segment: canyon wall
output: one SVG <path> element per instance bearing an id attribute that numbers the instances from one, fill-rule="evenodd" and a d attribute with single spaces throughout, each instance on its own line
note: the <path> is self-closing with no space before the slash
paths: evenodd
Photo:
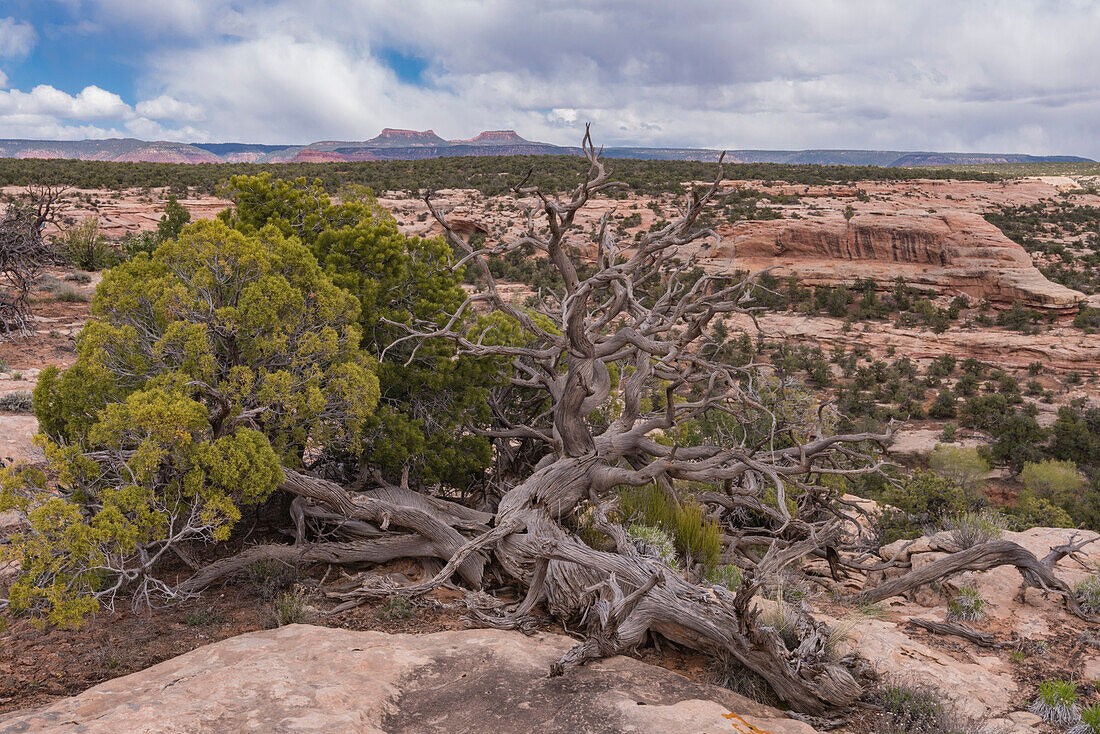
<path id="1" fill-rule="evenodd" d="M 1047 280 L 1032 263 L 1029 254 L 978 213 L 956 210 L 939 213 L 915 210 L 861 213 L 848 220 L 835 213 L 791 219 L 740 222 L 718 228 L 723 241 L 702 254 L 709 269 L 754 271 L 777 265 L 782 273 L 796 272 L 807 284 L 832 284 L 870 278 L 886 289 L 900 276 L 915 287 L 1002 303 L 1018 302 L 1030 307 L 1066 312 L 1076 310 L 1085 299 L 1083 294 Z"/>

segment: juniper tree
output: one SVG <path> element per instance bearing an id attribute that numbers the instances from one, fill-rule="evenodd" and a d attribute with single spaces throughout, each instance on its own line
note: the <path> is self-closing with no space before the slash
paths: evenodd
<path id="1" fill-rule="evenodd" d="M 142 255 L 108 272 L 92 304 L 92 318 L 79 337 L 77 362 L 62 374 L 55 366 L 42 371 L 33 397 L 42 443 L 60 492 L 52 495 L 42 471 L 4 469 L 0 506 L 23 513 L 29 527 L 3 553 L 20 563 L 23 573 L 9 592 L 11 609 L 40 611 L 56 623 L 71 623 L 125 593 L 144 605 L 177 595 L 155 572 L 163 553 L 187 544 L 225 540 L 246 506 L 264 500 L 284 478 L 282 466 L 302 468 L 317 445 L 357 452 L 361 432 L 377 403 L 378 387 L 372 364 L 360 353 L 357 299 L 330 282 L 306 247 L 269 226 L 248 237 L 218 222 L 198 222 L 160 247 L 151 258 Z"/>
<path id="2" fill-rule="evenodd" d="M 415 321 L 435 320 L 457 308 L 464 298 L 461 268 L 453 268 L 453 246 L 439 238 L 406 237 L 392 216 L 378 205 L 370 191 L 361 187 L 345 189 L 334 201 L 317 180 L 274 180 L 268 175 L 231 177 L 224 191 L 234 204 L 219 217 L 244 233 L 268 225 L 300 238 L 314 253 L 333 281 L 361 300 L 362 347 L 380 361 L 381 403 L 365 437 L 364 466 L 381 472 L 388 480 L 410 482 L 421 487 L 441 482 L 461 490 L 475 482 L 491 460 L 489 441 L 468 429 L 488 422 L 488 387 L 499 382 L 499 364 L 486 360 L 457 355 L 449 341 L 438 339 L 412 349 L 412 345 L 392 346 L 406 325 Z"/>

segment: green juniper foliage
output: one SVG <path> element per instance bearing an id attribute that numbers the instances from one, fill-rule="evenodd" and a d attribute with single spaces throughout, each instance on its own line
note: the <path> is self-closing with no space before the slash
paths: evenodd
<path id="1" fill-rule="evenodd" d="M 52 366 L 41 373 L 33 399 L 42 434 L 39 438 L 61 493 L 50 493 L 43 472 L 8 467 L 0 472 L 0 509 L 13 509 L 25 515 L 29 528 L 2 551 L 5 559 L 17 561 L 23 571 L 9 593 L 11 610 L 40 613 L 56 624 L 74 624 L 122 592 L 133 593 L 136 604 L 171 591 L 155 577 L 157 560 L 176 542 L 226 540 L 245 506 L 263 501 L 283 479 L 280 465 L 301 466 L 311 445 L 336 446 L 355 454 L 380 396 L 372 362 L 360 352 L 359 305 L 355 297 L 334 285 L 305 246 L 270 226 L 246 235 L 216 221 L 192 224 L 149 256 L 141 255 L 109 272 L 97 290 L 90 321 L 79 338 L 77 363 L 63 373 Z"/>
<path id="2" fill-rule="evenodd" d="M 381 403 L 368 428 L 365 459 L 396 481 L 403 469 L 411 469 L 410 481 L 419 486 L 442 482 L 463 489 L 491 463 L 490 441 L 460 428 L 489 423 L 488 389 L 502 380 L 502 365 L 496 361 L 455 356 L 455 348 L 444 340 L 393 343 L 408 332 L 400 326 L 423 321 L 445 322 L 464 300 L 461 268 L 452 272 L 453 252 L 443 240 L 403 236 L 392 216 L 379 207 L 369 191 L 360 187 L 342 190 L 338 200 L 330 198 L 320 180 L 276 180 L 266 175 L 231 177 L 224 192 L 235 205 L 221 214 L 220 219 L 245 234 L 269 225 L 309 246 L 334 283 L 359 298 L 363 350 L 379 359 Z"/>

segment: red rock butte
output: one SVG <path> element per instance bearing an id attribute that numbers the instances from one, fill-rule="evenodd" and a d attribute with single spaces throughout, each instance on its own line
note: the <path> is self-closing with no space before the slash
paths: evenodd
<path id="1" fill-rule="evenodd" d="M 493 131 L 484 131 L 473 138 L 466 140 L 454 140 L 450 142 L 458 143 L 477 144 L 481 143 L 496 144 L 525 144 L 530 142 L 520 136 L 513 130 L 497 130 Z"/>

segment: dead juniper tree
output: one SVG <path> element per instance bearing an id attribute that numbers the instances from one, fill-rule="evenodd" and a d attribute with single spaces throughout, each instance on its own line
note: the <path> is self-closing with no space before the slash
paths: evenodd
<path id="1" fill-rule="evenodd" d="M 471 558 L 487 551 L 507 576 L 520 582 L 526 595 L 514 609 L 479 610 L 480 621 L 500 627 L 523 627 L 539 603 L 557 618 L 584 625 L 588 637 L 559 660 L 555 672 L 640 645 L 652 633 L 709 654 L 723 653 L 764 678 L 781 699 L 802 713 L 819 713 L 848 705 L 862 692 L 847 659 L 837 660 L 826 647 L 827 629 L 804 614 L 798 615 L 797 643 L 788 645 L 780 631 L 762 623 L 752 601 L 759 587 L 792 563 L 837 543 L 844 521 L 819 477 L 876 470 L 874 462 L 855 450 L 861 443 L 888 438 L 872 434 L 796 436 L 772 411 L 759 386 L 768 379 L 753 368 L 735 368 L 703 356 L 714 319 L 747 309 L 755 279 L 703 275 L 678 259 L 686 246 L 716 233 L 695 227 L 700 214 L 718 191 L 722 166 L 710 187 L 688 197 L 679 219 L 626 248 L 617 241 L 607 214 L 600 220 L 595 272 L 582 278 L 566 242 L 577 229 L 576 217 L 593 196 L 616 186 L 586 133 L 583 146 L 591 169 L 565 202 L 521 183 L 516 193 L 538 199 L 541 220 L 532 215 L 523 237 L 476 251 L 452 230 L 444 213 L 426 196 L 426 201 L 454 247 L 466 254 L 458 263 L 479 269 L 485 288 L 469 297 L 445 324 L 418 324 L 405 339 L 450 339 L 463 353 L 512 361 L 511 404 L 534 406 L 523 419 L 495 400 L 497 424 L 488 431 L 503 454 L 526 442 L 542 446 L 541 456 L 528 476 L 501 490 L 490 529 L 464 545 L 435 578 L 408 588 L 388 588 L 365 576 L 363 585 L 341 594 L 346 604 L 391 593 L 420 594 L 444 581 Z M 736 592 L 706 584 L 693 572 L 683 573 L 640 549 L 614 517 L 617 489 L 654 484 L 673 494 L 686 482 L 711 488 L 701 496 L 710 514 L 727 526 L 726 558 L 745 569 L 745 582 Z M 561 292 L 543 298 L 543 308 L 529 313 L 503 298 L 486 259 L 527 245 L 546 255 L 560 278 Z M 742 431 L 739 439 L 681 445 L 675 435 L 685 424 L 710 413 L 772 422 L 770 431 Z M 468 328 L 470 311 L 487 308 L 520 330 L 523 342 L 502 344 Z M 583 541 L 573 529 L 581 512 L 609 542 L 598 548 Z M 748 516 L 759 519 L 757 526 L 743 524 Z"/>
<path id="2" fill-rule="evenodd" d="M 30 319 L 29 294 L 42 270 L 53 261 L 53 248 L 43 239 L 43 228 L 55 215 L 57 205 L 66 188 L 58 186 L 33 186 L 28 188 L 24 195 L 9 203 L 0 221 L 0 334 L 26 333 Z"/>
<path id="3" fill-rule="evenodd" d="M 568 239 L 578 233 L 577 216 L 592 198 L 616 186 L 586 133 L 583 147 L 590 166 L 584 181 L 564 201 L 521 183 L 516 192 L 539 202 L 522 237 L 477 250 L 453 232 L 444 213 L 427 197 L 428 206 L 461 256 L 455 265 L 477 268 L 484 285 L 441 322 L 397 325 L 409 332 L 394 344 L 406 353 L 429 340 L 450 339 L 459 352 L 510 364 L 510 383 L 492 395 L 494 424 L 476 429 L 494 438 L 500 468 L 479 510 L 377 481 L 346 486 L 284 466 L 280 489 L 295 496 L 296 546 L 261 545 L 203 567 L 174 590 L 189 595 L 260 559 L 348 564 L 417 557 L 429 572 L 421 583 L 397 586 L 367 571 L 329 590 L 338 610 L 387 596 L 424 594 L 457 576 L 470 589 L 465 600 L 479 623 L 504 628 L 531 629 L 541 608 L 586 636 L 553 667 L 553 673 L 641 645 L 653 634 L 701 652 L 730 658 L 767 681 L 779 698 L 798 711 L 817 715 L 845 707 L 860 697 L 862 665 L 853 655 L 839 658 L 828 643 L 828 629 L 801 609 L 792 609 L 786 625 L 763 619 L 754 600 L 763 585 L 775 585 L 784 569 L 806 557 L 833 553 L 850 521 L 824 477 L 875 471 L 879 466 L 861 448 L 889 436 L 872 434 L 829 435 L 819 412 L 792 422 L 782 394 L 788 386 L 754 365 L 733 367 L 711 356 L 713 321 L 750 309 L 755 277 L 725 278 L 700 273 L 691 262 L 678 262 L 685 248 L 716 233 L 696 227 L 701 213 L 719 191 L 721 164 L 713 184 L 687 198 L 678 220 L 626 247 L 617 241 L 608 215 L 599 224 L 595 267 L 581 269 L 569 252 Z M 723 532 L 721 561 L 740 568 L 743 582 L 734 588 L 706 583 L 698 564 L 684 569 L 633 538 L 616 503 L 624 488 L 655 486 L 676 504 L 686 488 Z M 529 246 L 546 255 L 557 275 L 558 289 L 542 295 L 538 309 L 524 310 L 503 298 L 487 259 Z M 523 592 L 511 606 L 484 592 L 497 579 Z M 691 430 L 699 421 L 719 417 L 724 428 L 707 440 Z"/>

